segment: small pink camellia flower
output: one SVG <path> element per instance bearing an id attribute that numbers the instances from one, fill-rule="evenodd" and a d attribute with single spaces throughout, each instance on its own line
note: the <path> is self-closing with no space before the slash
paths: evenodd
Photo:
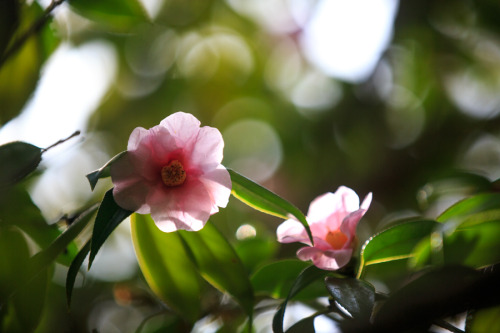
<path id="1" fill-rule="evenodd" d="M 164 119 L 159 125 L 147 130 L 140 127 L 134 129 L 128 141 L 127 153 L 113 164 L 110 171 L 114 186 L 113 193 L 115 201 L 120 207 L 142 214 L 150 214 L 158 227 L 165 232 L 172 232 L 180 229 L 194 231 L 202 229 L 210 216 L 218 211 L 218 207 L 226 207 L 231 191 L 231 181 L 229 173 L 222 164 L 224 142 L 221 133 L 215 128 L 206 126 L 200 128 L 200 121 L 188 113 L 178 112 Z"/>
<path id="2" fill-rule="evenodd" d="M 277 230 L 278 241 L 282 243 L 301 242 L 310 246 L 301 248 L 297 252 L 298 258 L 304 261 L 312 260 L 313 264 L 319 268 L 327 270 L 336 270 L 346 265 L 351 258 L 356 242 L 356 228 L 358 223 L 368 209 L 372 199 L 372 193 L 368 194 L 360 207 L 357 193 L 346 187 L 342 186 L 334 193 L 327 193 L 320 196 L 311 202 L 306 219 L 310 227 L 314 242 L 314 246 L 312 246 L 303 225 L 298 221 L 290 219 L 282 223 Z"/>

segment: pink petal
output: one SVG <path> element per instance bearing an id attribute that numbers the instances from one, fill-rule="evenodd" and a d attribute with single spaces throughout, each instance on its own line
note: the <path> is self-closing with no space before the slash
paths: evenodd
<path id="1" fill-rule="evenodd" d="M 222 207 L 226 207 L 230 197 L 232 185 L 231 180 L 229 173 L 225 167 L 219 164 L 215 169 L 203 174 L 199 177 L 199 181 L 203 183 L 212 200 L 213 204 L 212 212 L 217 212 L 218 210 L 217 206 Z"/>
<path id="2" fill-rule="evenodd" d="M 280 243 L 285 243 L 300 242 L 311 245 L 306 232 L 306 231 L 303 225 L 299 222 L 290 218 L 278 226 L 277 231 L 277 238 Z"/>
<path id="3" fill-rule="evenodd" d="M 365 198 L 362 204 L 360 209 L 348 215 L 344 220 L 341 225 L 340 229 L 344 234 L 348 235 L 350 239 L 356 235 L 356 231 L 357 225 L 368 209 L 372 199 L 372 195 L 370 192 Z"/>
<path id="4" fill-rule="evenodd" d="M 113 195 L 116 202 L 119 206 L 125 209 L 142 213 L 149 213 L 149 207 L 146 203 L 146 199 L 150 191 L 150 184 L 136 172 L 131 162 L 132 157 L 128 152 L 117 161 L 111 165 L 110 171 L 114 184 Z"/>
<path id="5" fill-rule="evenodd" d="M 206 126 L 205 126 L 200 129 L 191 153 L 191 163 L 196 166 L 200 167 L 204 170 L 207 166 L 210 170 L 216 165 L 220 164 L 223 158 L 223 152 L 224 144 L 222 136 L 218 129 Z"/>
<path id="6" fill-rule="evenodd" d="M 330 270 L 336 270 L 346 265 L 349 261 L 352 255 L 352 249 L 334 250 L 323 251 L 315 247 L 305 247 L 298 250 L 297 253 L 298 258 L 304 261 L 311 260 L 315 266 L 321 269 Z"/>
<path id="7" fill-rule="evenodd" d="M 205 187 L 202 183 L 196 180 L 191 180 L 186 182 L 181 186 L 176 188 L 159 191 L 154 197 L 147 198 L 151 208 L 151 215 L 156 224 L 162 231 L 169 232 L 181 229 L 181 230 L 196 231 L 201 230 L 209 218 L 212 208 L 212 202 L 210 196 Z"/>
<path id="8" fill-rule="evenodd" d="M 336 229 L 340 227 L 340 224 L 345 216 L 351 212 L 357 210 L 359 207 L 359 199 L 356 193 L 351 189 L 344 186 L 340 186 L 335 193 L 326 193 L 318 197 L 311 202 L 308 212 L 307 217 L 311 224 L 322 221 L 328 218 L 329 226 L 332 229 Z"/>
<path id="9" fill-rule="evenodd" d="M 176 112 L 166 118 L 160 122 L 160 126 L 165 127 L 169 132 L 175 139 L 178 146 L 183 147 L 189 151 L 191 151 L 193 142 L 196 138 L 200 129 L 200 121 L 192 115 L 187 113 L 181 112 Z"/>

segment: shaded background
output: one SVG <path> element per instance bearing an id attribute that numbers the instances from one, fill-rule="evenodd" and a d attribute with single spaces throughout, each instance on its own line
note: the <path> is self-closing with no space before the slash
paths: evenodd
<path id="1" fill-rule="evenodd" d="M 100 200 L 112 183 L 103 181 L 92 193 L 84 175 L 104 164 L 108 159 L 126 148 L 129 133 L 137 126 L 151 128 L 168 115 L 180 110 L 194 114 L 203 124 L 216 127 L 222 132 L 226 145 L 223 164 L 260 183 L 297 205 L 304 213 L 314 197 L 346 184 L 362 197 L 373 191 L 374 202 L 359 228 L 361 242 L 399 217 L 423 215 L 434 217 L 453 202 L 476 191 L 500 176 L 499 114 L 500 110 L 500 7 L 496 1 L 438 1 L 399 2 L 395 0 L 317 1 L 172 0 L 124 1 L 107 11 L 92 11 L 80 0 L 61 4 L 54 12 L 54 19 L 0 68 L 0 143 L 21 139 L 44 148 L 79 129 L 83 135 L 45 154 L 42 171 L 25 185 L 45 222 L 54 223 Z M 133 332 L 144 319 L 162 308 L 150 293 L 138 270 L 128 231 L 128 223 L 123 223 L 108 241 L 85 280 L 83 288 L 75 290 L 73 309 L 68 316 L 63 291 L 65 268 L 56 269 L 40 331 L 71 331 Z M 258 214 L 231 198 L 229 206 L 211 219 L 234 243 L 250 271 L 270 259 L 293 257 L 297 246 L 276 244 L 275 231 L 281 220 Z M 29 27 L 49 3 L 42 1 L 20 7 L 19 22 L 0 21 L 4 32 L 14 26 Z M 214 291 L 213 312 L 227 314 Z"/>

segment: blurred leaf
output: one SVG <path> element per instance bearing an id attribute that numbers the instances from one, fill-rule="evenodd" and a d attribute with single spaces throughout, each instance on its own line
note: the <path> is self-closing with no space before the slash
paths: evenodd
<path id="1" fill-rule="evenodd" d="M 255 209 L 265 213 L 285 219 L 288 219 L 294 217 L 304 225 L 312 244 L 314 243 L 311 232 L 306 219 L 302 212 L 292 204 L 279 196 L 233 170 L 228 169 L 232 182 L 232 195 L 244 203 Z"/>
<path id="2" fill-rule="evenodd" d="M 317 316 L 316 314 L 311 316 L 310 316 L 303 319 L 297 322 L 286 331 L 286 333 L 315 333 L 314 321 Z"/>
<path id="3" fill-rule="evenodd" d="M 158 16 L 155 21 L 159 23 L 171 26 L 177 26 L 181 27 L 191 25 L 198 21 L 204 16 L 209 17 L 210 13 L 210 8 L 212 4 L 212 0 L 192 0 L 188 2 L 181 0 L 167 0 L 163 2 L 163 6 Z"/>
<path id="4" fill-rule="evenodd" d="M 485 194 L 480 194 L 463 200 L 455 204 L 449 208 L 438 217 L 437 221 L 441 222 L 445 222 L 460 218 L 461 222 L 466 216 L 474 214 L 483 211 L 494 209 L 500 209 L 500 193 L 487 193 Z"/>
<path id="5" fill-rule="evenodd" d="M 10 227 L 6 228 L 0 228 L 0 251 L 5 254 L 16 254 L 14 255 L 2 255 L 0 259 L 0 306 L 3 310 L 0 314 L 0 330 L 3 332 L 33 332 L 40 320 L 44 304 L 46 290 L 48 279 L 48 270 L 46 266 L 42 273 L 32 277 L 29 265 L 29 250 L 27 242 L 19 230 Z M 26 281 L 30 276 L 29 283 L 23 284 L 23 288 L 17 289 L 19 285 L 19 281 Z M 12 290 L 16 290 L 15 294 Z"/>
<path id="6" fill-rule="evenodd" d="M 19 1 L 15 0 L 4 0 L 0 2 L 0 57 L 2 56 L 8 45 L 19 23 L 20 8 Z"/>
<path id="7" fill-rule="evenodd" d="M 69 0 L 69 3 L 74 10 L 81 15 L 87 18 L 119 30 L 129 30 L 138 24 L 149 22 L 149 19 L 141 3 L 136 0 L 108 0 L 104 1 L 100 0 Z"/>
<path id="8" fill-rule="evenodd" d="M 0 251 L 4 254 L 16 254 L 14 255 L 4 255 L 0 256 L 0 302 L 5 302 L 17 285 L 18 280 L 25 277 L 27 265 L 30 256 L 28 246 L 26 240 L 18 229 L 11 227 L 2 227 L 0 230 Z"/>
<path id="9" fill-rule="evenodd" d="M 168 312 L 153 315 L 146 318 L 135 331 L 137 333 L 150 333 L 173 332 L 189 332 L 191 327 L 187 327 L 186 322 L 176 315 Z"/>
<path id="10" fill-rule="evenodd" d="M 17 142 L 11 142 L 0 146 L 0 159 L 2 162 L 0 165 L 0 188 L 3 188 L 9 185 L 12 185 L 20 181 L 35 170 L 41 161 L 43 150 L 40 148 L 28 143 L 16 141 Z"/>
<path id="11" fill-rule="evenodd" d="M 292 259 L 273 262 L 262 267 L 252 275 L 251 280 L 254 290 L 256 294 L 263 294 L 275 298 L 286 298 L 290 290 L 300 273 L 305 269 L 310 266 L 309 262 Z M 296 299 L 311 299 L 325 295 L 324 281 L 316 280 L 306 287 L 296 295 Z"/>
<path id="12" fill-rule="evenodd" d="M 52 243 L 45 249 L 34 255 L 30 260 L 30 269 L 27 279 L 31 278 L 52 263 L 61 253 L 65 252 L 67 248 L 80 233 L 89 223 L 97 206 L 94 206 L 81 213 L 77 219 Z"/>
<path id="13" fill-rule="evenodd" d="M 58 44 L 59 40 L 57 36 L 51 29 L 50 24 L 46 24 L 36 33 L 32 34 L 18 51 L 14 53 L 4 62 L 0 66 L 0 99 L 2 103 L 0 110 L 0 125 L 5 123 L 14 117 L 19 113 L 34 90 L 40 76 L 40 71 L 42 66 Z M 44 15 L 44 11 L 36 0 L 27 5 L 25 1 L 21 6 L 20 24 L 13 39 L 14 41 L 31 28 L 34 23 Z"/>
<path id="14" fill-rule="evenodd" d="M 179 231 L 180 236 L 186 243 L 192 253 L 201 274 L 206 280 L 222 292 L 226 292 L 233 296 L 241 305 L 248 315 L 251 317 L 253 312 L 254 300 L 253 289 L 249 279 L 248 274 L 243 264 L 232 247 L 226 239 L 215 226 L 214 224 L 209 222 L 198 232 Z"/>
<path id="15" fill-rule="evenodd" d="M 156 295 L 181 316 L 193 323 L 197 320 L 200 312 L 201 279 L 198 270 L 192 261 L 181 238 L 178 233 L 165 233 L 158 229 L 149 215 L 133 214 L 131 218 L 131 228 L 133 243 L 140 267 L 147 282 Z"/>
<path id="16" fill-rule="evenodd" d="M 375 235 L 365 242 L 362 248 L 360 258 L 361 256 L 360 265 L 358 271 L 358 278 L 362 276 L 364 268 L 367 266 L 398 260 L 403 260 L 411 258 L 415 247 L 422 239 L 430 235 L 439 223 L 431 220 L 414 220 L 416 221 L 407 222 L 391 227 Z"/>
<path id="17" fill-rule="evenodd" d="M 329 276 L 325 280 L 326 287 L 335 301 L 339 303 L 344 309 L 346 309 L 355 320 L 365 321 L 369 321 L 375 302 L 375 290 L 372 285 L 364 281 L 353 278 L 340 278 Z"/>
<path id="18" fill-rule="evenodd" d="M 291 288 L 285 300 L 279 307 L 273 318 L 272 328 L 274 333 L 283 333 L 283 324 L 284 316 L 286 308 L 288 301 L 294 297 L 299 292 L 312 283 L 317 280 L 324 278 L 324 276 L 328 274 L 328 271 L 321 270 L 315 266 L 310 266 L 302 271 L 297 278 Z"/>
<path id="19" fill-rule="evenodd" d="M 433 320 L 460 313 L 468 309 L 476 309 L 499 304 L 500 287 L 498 283 L 500 276 L 500 271 L 498 267 L 480 272 L 461 266 L 447 266 L 429 271 L 412 281 L 389 297 L 378 310 L 374 318 L 374 324 L 378 332 L 393 331 L 403 331 L 408 328 L 421 329 L 428 327 Z"/>
<path id="20" fill-rule="evenodd" d="M 13 186 L 4 191 L 0 191 L 0 225 L 14 225 L 19 228 L 29 236 L 40 248 L 44 249 L 48 247 L 62 232 L 56 224 L 49 225 L 45 220 L 37 206 L 33 203 L 29 194 L 22 186 Z M 69 267 L 71 261 L 78 251 L 76 244 L 71 242 L 62 253 L 58 256 L 57 261 Z M 22 206 L 22 210 L 18 209 Z"/>
<path id="21" fill-rule="evenodd" d="M 110 166 L 116 161 L 123 156 L 126 152 L 127 151 L 124 151 L 116 155 L 103 166 L 99 169 L 92 172 L 86 175 L 87 178 L 90 184 L 92 191 L 95 187 L 97 183 L 100 178 L 105 178 L 110 176 Z"/>
<path id="22" fill-rule="evenodd" d="M 474 313 L 471 318 L 467 317 L 467 326 L 466 333 L 481 333 L 500 332 L 500 306 L 479 310 Z"/>
<path id="23" fill-rule="evenodd" d="M 102 201 L 98 210 L 93 229 L 92 236 L 88 268 L 90 269 L 94 259 L 102 245 L 113 231 L 122 221 L 133 213 L 133 212 L 124 209 L 117 205 L 113 197 L 113 189 L 109 189 L 106 193 Z"/>
<path id="24" fill-rule="evenodd" d="M 500 244 L 498 241 L 500 238 L 500 210 L 489 210 L 489 211 L 468 215 L 466 219 L 456 229 L 451 232 L 446 230 L 440 233 L 436 232 L 421 241 L 414 251 L 414 266 L 421 267 L 427 264 L 460 264 L 475 267 L 480 267 L 493 264 L 500 262 Z"/>
<path id="25" fill-rule="evenodd" d="M 273 240 L 267 238 L 255 237 L 240 240 L 234 244 L 234 248 L 238 256 L 241 260 L 249 272 L 253 272 L 256 268 L 263 263 L 270 261 L 274 256 L 276 252 L 278 247 L 278 243 Z"/>
<path id="26" fill-rule="evenodd" d="M 12 299 L 15 309 L 17 319 L 23 332 L 33 332 L 39 324 L 41 320 L 46 298 L 47 285 L 50 280 L 52 271 L 46 268 L 15 294 Z"/>
<path id="27" fill-rule="evenodd" d="M 67 273 L 66 282 L 66 294 L 68 309 L 71 304 L 72 293 L 75 281 L 79 271 L 84 261 L 90 250 L 91 241 L 89 239 L 75 257 L 70 266 Z"/>

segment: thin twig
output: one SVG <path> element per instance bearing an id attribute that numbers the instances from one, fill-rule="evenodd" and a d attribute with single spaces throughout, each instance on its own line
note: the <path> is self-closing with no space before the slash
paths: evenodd
<path id="1" fill-rule="evenodd" d="M 29 38 L 33 35 L 39 32 L 49 20 L 51 16 L 53 10 L 66 0 L 53 0 L 50 4 L 45 10 L 42 16 L 26 31 L 14 42 L 0 58 L 0 69 L 6 61 L 18 51 L 19 51 Z"/>
<path id="2" fill-rule="evenodd" d="M 42 153 L 46 152 L 48 150 L 58 145 L 67 141 L 76 136 L 80 135 L 81 132 L 78 130 L 76 131 L 68 137 L 64 139 L 62 139 L 53 144 L 46 148 L 42 149 Z"/>
<path id="3" fill-rule="evenodd" d="M 464 331 L 452 325 L 446 321 L 444 320 L 438 320 L 434 321 L 434 323 L 435 325 L 445 329 L 451 332 L 456 333 L 465 333 Z"/>

